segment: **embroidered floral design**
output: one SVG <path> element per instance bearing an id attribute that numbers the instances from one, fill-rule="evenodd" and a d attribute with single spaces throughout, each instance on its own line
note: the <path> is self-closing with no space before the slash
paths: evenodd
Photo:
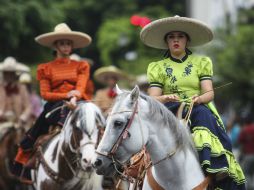
<path id="1" fill-rule="evenodd" d="M 166 68 L 166 72 L 167 76 L 171 77 L 173 72 L 173 69 L 171 68 Z"/>
<path id="2" fill-rule="evenodd" d="M 185 94 L 183 93 L 180 95 L 181 99 L 188 99 L 188 96 Z"/>
<path id="3" fill-rule="evenodd" d="M 174 75 L 170 80 L 171 85 L 172 84 L 176 82 L 177 80 L 177 79 Z"/>
<path id="4" fill-rule="evenodd" d="M 172 85 L 174 86 L 170 86 L 170 92 L 173 93 L 178 93 L 179 92 L 178 87 L 177 85 Z"/>
<path id="5" fill-rule="evenodd" d="M 191 74 L 192 69 L 193 65 L 194 64 L 190 63 L 185 67 L 183 74 L 183 77 L 185 77 Z"/>

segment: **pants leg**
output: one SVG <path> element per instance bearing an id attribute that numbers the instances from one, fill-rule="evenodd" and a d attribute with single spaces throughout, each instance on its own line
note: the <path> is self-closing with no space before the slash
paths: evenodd
<path id="1" fill-rule="evenodd" d="M 30 149 L 32 148 L 35 142 L 40 135 L 47 134 L 51 123 L 46 117 L 46 114 L 53 109 L 54 109 L 55 105 L 54 103 L 46 103 L 43 111 L 37 119 L 35 123 L 27 132 L 23 140 L 21 141 L 20 146 L 21 148 L 25 150 Z M 57 115 L 56 113 L 53 114 Z"/>

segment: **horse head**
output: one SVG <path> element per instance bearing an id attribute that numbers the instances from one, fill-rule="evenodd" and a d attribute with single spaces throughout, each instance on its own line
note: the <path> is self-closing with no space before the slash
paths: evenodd
<path id="1" fill-rule="evenodd" d="M 178 120 L 171 111 L 168 110 L 163 104 L 148 96 L 140 94 L 138 87 L 136 87 L 130 92 L 122 92 L 118 90 L 118 96 L 111 112 L 107 120 L 106 129 L 98 147 L 96 151 L 97 155 L 96 159 L 93 160 L 93 165 L 96 169 L 97 174 L 104 175 L 112 175 L 117 172 L 124 177 L 128 177 L 118 170 L 118 166 L 125 166 L 133 155 L 140 151 L 144 147 L 145 147 L 150 156 L 152 165 L 156 174 L 156 177 L 164 189 L 192 189 L 200 183 L 204 178 L 198 159 L 197 154 L 192 142 L 192 138 L 188 127 Z M 175 175 L 176 171 L 178 175 L 176 180 Z"/>
<path id="2" fill-rule="evenodd" d="M 79 161 L 79 165 L 84 171 L 88 171 L 92 169 L 91 161 L 95 155 L 95 149 L 97 145 L 101 131 L 105 125 L 105 120 L 99 108 L 93 103 L 86 102 L 84 103 L 79 103 L 77 107 L 72 114 L 70 114 L 64 126 L 64 141 L 65 147 L 69 148 L 70 151 L 74 156 L 77 161 Z"/>
<path id="3" fill-rule="evenodd" d="M 125 92 L 118 89 L 117 91 L 118 95 L 115 103 L 112 109 L 112 111 L 109 115 L 107 121 L 106 129 L 104 133 L 103 137 L 96 151 L 98 155 L 93 162 L 94 167 L 95 167 L 98 174 L 107 175 L 113 175 L 118 166 L 123 165 L 130 159 L 132 155 L 140 151 L 144 146 L 147 142 L 148 138 L 148 132 L 147 128 L 142 128 L 141 124 L 140 115 L 148 113 L 148 108 L 140 96 L 140 91 L 137 86 L 130 92 Z M 142 125 L 146 125 L 144 121 L 142 121 Z"/>

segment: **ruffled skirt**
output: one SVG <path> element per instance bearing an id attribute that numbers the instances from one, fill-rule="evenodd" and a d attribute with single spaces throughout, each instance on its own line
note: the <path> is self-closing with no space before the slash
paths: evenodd
<path id="1" fill-rule="evenodd" d="M 232 152 L 232 146 L 230 138 L 229 138 L 218 114 L 214 107 L 210 105 L 198 105 L 194 106 L 190 117 L 190 128 L 193 135 L 193 140 L 199 155 L 200 163 L 204 172 L 206 175 L 211 174 L 226 173 L 228 177 L 224 177 L 223 179 L 214 180 L 213 184 L 215 190 L 245 190 L 245 179 L 244 175 L 240 166 L 237 162 Z M 167 103 L 166 105 L 174 114 L 179 107 L 179 103 Z"/>

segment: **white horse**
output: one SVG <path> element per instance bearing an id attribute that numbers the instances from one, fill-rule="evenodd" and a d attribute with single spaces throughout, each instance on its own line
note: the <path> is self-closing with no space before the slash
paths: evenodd
<path id="1" fill-rule="evenodd" d="M 95 149 L 97 145 L 100 133 L 100 127 L 105 127 L 105 120 L 99 108 L 95 104 L 87 102 L 78 103 L 78 107 L 74 111 L 69 114 L 63 127 L 60 133 L 54 137 L 45 145 L 39 151 L 39 164 L 37 168 L 33 173 L 33 177 L 35 180 L 35 186 L 36 190 L 47 190 L 51 189 L 58 190 L 98 190 L 102 189 L 101 185 L 102 177 L 96 174 L 92 167 L 91 162 L 92 159 L 95 155 Z"/>
<path id="2" fill-rule="evenodd" d="M 106 129 L 97 149 L 97 158 L 93 161 L 93 165 L 96 169 L 96 172 L 101 175 L 110 175 L 114 173 L 117 166 L 126 164 L 133 155 L 141 150 L 145 146 L 150 155 L 153 164 L 151 170 L 152 175 L 156 182 L 163 189 L 176 190 L 204 189 L 199 186 L 204 181 L 204 176 L 200 166 L 196 151 L 193 145 L 193 141 L 188 128 L 182 124 L 176 118 L 164 105 L 153 99 L 145 95 L 141 95 L 137 86 L 130 92 L 120 92 L 118 88 L 118 96 L 109 117 L 107 121 Z M 148 190 L 152 189 L 146 175 L 144 182 L 143 189 Z"/>

